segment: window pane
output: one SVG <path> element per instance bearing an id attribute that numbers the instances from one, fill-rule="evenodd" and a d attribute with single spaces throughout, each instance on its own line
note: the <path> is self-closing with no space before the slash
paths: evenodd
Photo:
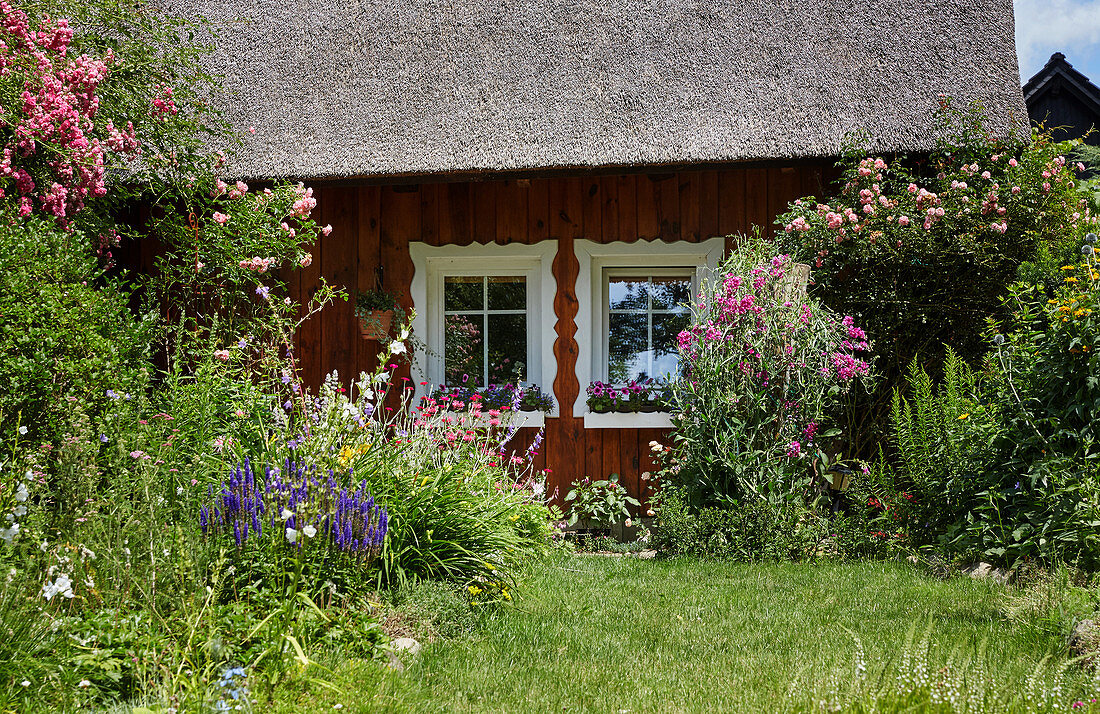
<path id="1" fill-rule="evenodd" d="M 514 309 L 519 310 L 526 310 L 526 280 L 524 276 L 513 277 L 491 276 L 488 279 L 488 308 L 492 310 Z"/>
<path id="2" fill-rule="evenodd" d="M 638 310 L 645 311 L 648 307 L 648 277 L 638 277 L 614 276 L 609 278 L 608 285 L 609 304 L 612 310 Z"/>
<path id="3" fill-rule="evenodd" d="M 655 378 L 660 378 L 670 375 L 674 377 L 679 376 L 677 337 L 682 330 L 687 329 L 690 323 L 690 316 L 686 314 L 654 314 L 652 342 L 654 347 L 653 364 L 653 374 L 649 375 Z"/>
<path id="4" fill-rule="evenodd" d="M 621 384 L 646 373 L 648 358 L 647 352 L 648 334 L 648 323 L 646 314 L 619 314 L 611 313 L 609 319 L 608 381 L 617 384 Z"/>
<path id="5" fill-rule="evenodd" d="M 446 311 L 461 310 L 480 310 L 484 308 L 483 299 L 483 277 L 477 276 L 445 276 L 444 281 L 444 302 Z"/>
<path id="6" fill-rule="evenodd" d="M 489 329 L 488 346 L 489 384 L 499 384 L 527 381 L 527 320 L 525 314 L 490 314 L 488 318 Z"/>
<path id="7" fill-rule="evenodd" d="M 691 293 L 691 279 L 686 277 L 659 276 L 652 279 L 652 306 L 654 310 L 672 310 L 683 311 L 687 309 L 681 306 L 690 301 Z"/>
<path id="8" fill-rule="evenodd" d="M 482 319 L 481 315 L 450 315 L 445 318 L 445 381 L 448 386 L 482 386 L 483 364 Z"/>

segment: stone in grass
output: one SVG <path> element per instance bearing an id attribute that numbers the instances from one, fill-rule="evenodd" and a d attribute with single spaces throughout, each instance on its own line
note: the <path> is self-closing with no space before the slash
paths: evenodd
<path id="1" fill-rule="evenodd" d="M 1001 585 L 1006 585 L 1014 574 L 1014 571 L 995 566 L 987 562 L 977 562 L 964 567 L 963 572 L 972 578 L 979 579 L 989 579 Z"/>
<path id="2" fill-rule="evenodd" d="M 1082 657 L 1087 665 L 1095 662 L 1100 656 L 1100 624 L 1093 620 L 1082 620 L 1075 624 L 1067 641 L 1068 650 L 1076 657 Z"/>
<path id="3" fill-rule="evenodd" d="M 386 653 L 388 661 L 387 666 L 399 672 L 404 671 L 405 667 L 399 656 L 399 653 L 407 653 L 413 656 L 417 655 L 421 648 L 420 643 L 414 639 L 409 637 L 400 637 L 391 640 L 391 650 Z"/>
<path id="4" fill-rule="evenodd" d="M 414 656 L 418 654 L 421 649 L 421 644 L 416 640 L 409 637 L 400 637 L 392 640 L 391 646 L 395 652 L 406 652 Z"/>

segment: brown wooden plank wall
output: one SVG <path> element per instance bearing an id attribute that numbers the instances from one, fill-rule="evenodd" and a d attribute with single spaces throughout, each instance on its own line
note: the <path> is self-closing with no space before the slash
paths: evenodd
<path id="1" fill-rule="evenodd" d="M 659 173 L 385 186 L 314 185 L 320 223 L 333 225 L 333 233 L 313 248 L 314 263 L 297 276 L 292 286 L 296 296 L 307 300 L 322 279 L 349 292 L 382 284 L 385 289 L 401 293 L 406 307 L 411 307 L 408 292 L 413 272 L 408 243 L 421 240 L 432 245 L 482 243 L 532 243 L 551 238 L 560 241 L 552 269 L 560 287 L 553 308 L 558 319 L 554 349 L 560 369 L 552 387 L 563 412 L 584 393 L 574 374 L 577 352 L 574 318 L 579 308 L 574 290 L 579 265 L 573 252 L 573 240 L 584 239 L 604 242 L 645 240 L 693 241 L 748 232 L 753 225 L 767 225 L 794 197 L 823 194 L 823 180 L 835 175 L 827 163 L 794 167 L 737 168 Z M 583 429 L 583 421 L 565 416 L 548 420 L 538 466 L 552 469 L 550 489 L 563 497 L 574 479 L 586 475 L 599 479 L 616 472 L 631 493 L 644 498 L 652 493 L 641 474 L 654 468 L 649 441 L 664 438 L 663 430 Z M 298 338 L 298 353 L 306 382 L 313 388 L 334 368 L 345 382 L 360 372 L 372 370 L 380 345 L 360 339 L 351 301 L 340 301 L 303 325 Z M 517 451 L 528 448 L 535 432 L 524 428 L 514 444 Z M 409 375 L 402 369 L 396 379 Z"/>

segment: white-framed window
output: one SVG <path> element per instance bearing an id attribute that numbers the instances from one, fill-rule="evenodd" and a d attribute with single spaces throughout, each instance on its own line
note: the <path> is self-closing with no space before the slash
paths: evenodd
<path id="1" fill-rule="evenodd" d="M 666 426 L 668 417 L 648 414 L 591 415 L 587 413 L 585 389 L 594 380 L 623 384 L 630 379 L 645 376 L 657 378 L 678 372 L 678 357 L 675 347 L 676 336 L 690 320 L 690 313 L 682 304 L 690 301 L 706 275 L 716 268 L 724 250 L 724 238 L 716 237 L 699 243 L 679 242 L 667 243 L 659 240 L 604 244 L 586 240 L 575 241 L 575 251 L 580 267 L 577 282 L 577 296 L 580 307 L 576 318 L 578 351 L 577 374 L 581 393 L 573 407 L 573 416 L 585 418 L 586 426 L 611 427 Z"/>
<path id="2" fill-rule="evenodd" d="M 542 241 L 536 244 L 484 244 L 433 246 L 417 242 L 409 244 L 414 271 L 410 292 L 416 313 L 412 329 L 429 347 L 415 356 L 414 366 L 420 393 L 426 391 L 418 382 L 427 381 L 431 386 L 465 384 L 473 386 L 509 383 L 533 383 L 551 394 L 557 369 L 553 355 L 554 325 L 553 302 L 556 285 L 550 268 L 557 249 L 556 241 Z"/>

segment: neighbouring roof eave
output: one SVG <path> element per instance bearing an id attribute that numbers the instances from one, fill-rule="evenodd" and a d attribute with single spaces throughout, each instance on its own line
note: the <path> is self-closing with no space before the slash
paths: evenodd
<path id="1" fill-rule="evenodd" d="M 1024 85 L 1023 90 L 1025 103 L 1030 105 L 1050 89 L 1057 80 L 1061 80 L 1074 96 L 1092 111 L 1100 116 L 1100 89 L 1069 63 L 1061 53 L 1055 53 L 1044 67 L 1038 72 Z"/>

